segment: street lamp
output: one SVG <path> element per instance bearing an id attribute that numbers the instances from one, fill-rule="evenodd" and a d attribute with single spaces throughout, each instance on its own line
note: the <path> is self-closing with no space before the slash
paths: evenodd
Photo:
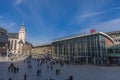
<path id="1" fill-rule="evenodd" d="M 8 44 L 6 44 L 7 53 L 6 56 L 6 62 L 8 59 L 9 52 L 8 48 Z"/>

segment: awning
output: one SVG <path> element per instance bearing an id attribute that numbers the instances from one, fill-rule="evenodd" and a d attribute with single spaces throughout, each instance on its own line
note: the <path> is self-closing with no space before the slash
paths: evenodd
<path id="1" fill-rule="evenodd" d="M 114 53 L 112 54 L 108 54 L 109 57 L 120 57 L 120 53 Z"/>

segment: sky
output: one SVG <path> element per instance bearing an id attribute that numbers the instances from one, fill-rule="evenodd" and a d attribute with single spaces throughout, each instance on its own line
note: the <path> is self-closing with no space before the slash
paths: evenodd
<path id="1" fill-rule="evenodd" d="M 120 0 L 0 0 L 0 26 L 4 28 L 9 32 L 18 32 L 23 22 L 24 22 L 27 33 L 26 34 L 27 41 L 32 43 L 35 47 L 35 45 L 40 45 L 44 44 L 49 43 L 55 39 L 65 36 L 74 34 L 79 33 L 84 33 L 82 32 L 88 33 L 92 29 L 96 29 L 96 31 L 108 32 L 111 31 L 120 30 Z"/>

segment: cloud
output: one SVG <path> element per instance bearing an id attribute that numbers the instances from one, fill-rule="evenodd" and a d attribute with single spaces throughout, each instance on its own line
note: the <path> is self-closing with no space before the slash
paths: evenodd
<path id="1" fill-rule="evenodd" d="M 0 16 L 0 20 L 1 19 L 5 16 Z"/>
<path id="2" fill-rule="evenodd" d="M 21 4 L 24 0 L 13 0 L 15 1 L 15 5 L 17 5 Z"/>
<path id="3" fill-rule="evenodd" d="M 107 32 L 111 31 L 120 30 L 120 18 L 117 18 L 115 19 L 103 22 L 100 22 L 96 24 L 92 25 L 90 25 L 90 27 L 85 28 L 80 31 L 87 31 L 85 32 L 89 33 L 90 29 L 96 29 L 98 31 Z"/>
<path id="4" fill-rule="evenodd" d="M 6 17 L 11 13 L 9 12 L 5 13 L 4 14 L 0 16 L 0 20 L 1 20 Z"/>
<path id="5" fill-rule="evenodd" d="M 62 35 L 58 35 L 58 37 L 64 35 L 64 34 L 68 34 L 69 36 L 69 30 L 67 31 L 61 32 L 61 31 L 63 30 L 58 30 L 59 25 L 61 25 L 60 20 L 61 22 L 63 18 L 61 17 L 64 17 L 65 13 L 67 13 L 69 14 L 68 8 L 65 8 L 64 10 L 65 5 L 60 3 L 59 4 L 55 4 L 55 2 L 47 0 L 17 0 L 16 3 L 17 4 L 19 5 L 20 4 L 24 1 L 24 5 L 23 3 L 22 6 L 17 6 L 15 5 L 14 7 L 17 12 L 17 14 L 18 12 L 25 21 L 26 19 L 25 23 L 26 22 L 28 21 L 31 25 L 32 26 L 34 26 L 34 30 L 35 30 L 34 34 L 37 34 L 38 31 L 39 36 L 38 36 L 34 38 L 32 37 L 28 38 L 28 40 L 30 40 L 35 44 L 39 44 L 45 42 L 46 42 L 54 37 L 56 37 L 56 36 L 60 31 L 61 33 L 60 34 Z M 75 3 L 77 6 L 80 10 L 76 10 L 75 8 L 75 13 L 73 14 L 71 14 L 71 18 L 68 20 L 68 24 L 73 25 L 75 24 L 75 26 L 79 27 L 83 26 L 87 26 L 89 25 L 90 27 L 84 29 L 82 32 L 88 30 L 92 29 L 93 28 L 100 30 L 104 30 L 104 28 L 106 25 L 109 26 L 108 24 L 110 24 L 110 21 L 104 22 L 97 22 L 100 20 L 95 16 L 98 16 L 109 12 L 115 10 L 119 10 L 120 8 L 120 7 L 105 10 L 101 10 L 106 6 L 107 2 L 105 4 L 104 0 L 103 1 L 101 4 L 98 4 L 98 1 L 94 0 L 96 1 L 95 7 L 93 3 L 94 2 L 90 2 L 91 3 L 89 6 L 89 2 L 88 2 L 84 1 L 84 4 L 80 2 L 83 5 L 82 8 L 80 4 L 77 5 L 76 3 Z M 95 18 L 91 20 L 87 19 L 92 17 L 95 17 Z M 33 36 L 31 35 L 34 33 L 29 33 L 28 31 L 29 35 Z M 113 22 L 116 24 L 117 24 L 117 22 Z M 90 24 L 95 24 L 91 26 Z M 86 22 L 83 20 L 87 20 Z M 66 26 L 68 27 L 70 25 Z M 76 28 L 74 26 L 72 27 Z M 81 30 L 81 29 L 82 28 L 78 29 Z M 56 33 L 58 33 L 57 34 L 53 34 Z M 67 18 L 66 21 L 67 23 Z M 79 7 L 80 5 L 80 9 Z M 73 19 L 74 17 L 74 21 Z M 64 26 L 63 24 L 62 26 Z M 104 27 L 102 27 L 103 25 Z M 33 27 L 29 27 L 31 28 Z"/>
<path id="6" fill-rule="evenodd" d="M 100 10 L 98 7 L 98 11 L 95 12 L 94 10 L 92 11 L 86 11 L 86 12 L 81 14 L 78 12 L 79 13 L 75 15 L 73 19 L 72 18 L 68 24 L 71 25 L 83 26 L 84 27 L 88 26 L 92 24 L 93 26 L 93 24 L 97 24 L 101 22 L 99 21 L 102 21 L 108 19 L 109 16 L 109 18 L 114 20 L 114 17 L 115 19 L 118 14 L 119 9 L 120 11 L 120 7 L 113 7 L 115 8 L 104 9 Z M 111 16 L 110 13 L 111 14 L 113 14 L 112 18 Z M 112 13 L 116 13 L 116 15 L 114 14 Z"/>
<path id="7" fill-rule="evenodd" d="M 18 29 L 17 25 L 13 22 L 5 20 L 0 20 L 0 27 L 4 28 L 9 32 L 14 32 L 18 31 Z"/>
<path id="8" fill-rule="evenodd" d="M 94 12 L 81 15 L 80 16 L 79 18 L 89 18 L 90 17 L 102 15 L 102 14 L 107 13 L 114 10 L 119 10 L 120 8 L 120 7 L 116 7 L 116 8 L 109 9 L 97 12 Z"/>

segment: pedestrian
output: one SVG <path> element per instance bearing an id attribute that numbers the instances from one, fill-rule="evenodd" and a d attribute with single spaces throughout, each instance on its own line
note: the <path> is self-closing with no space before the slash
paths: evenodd
<path id="1" fill-rule="evenodd" d="M 10 72 L 11 66 L 8 67 L 8 72 Z"/>
<path id="2" fill-rule="evenodd" d="M 48 70 L 49 69 L 49 65 L 47 65 Z"/>
<path id="3" fill-rule="evenodd" d="M 27 75 L 25 73 L 24 78 L 24 80 L 27 80 Z"/>
<path id="4" fill-rule="evenodd" d="M 40 64 L 42 67 L 42 62 Z"/>
<path id="5" fill-rule="evenodd" d="M 73 80 L 73 76 L 71 75 L 68 80 Z"/>
<path id="6" fill-rule="evenodd" d="M 41 69 L 38 69 L 37 72 L 37 76 L 40 76 L 41 72 Z"/>
<path id="7" fill-rule="evenodd" d="M 4 80 L 4 78 L 1 79 Z"/>
<path id="8" fill-rule="evenodd" d="M 25 59 L 24 62 L 25 64 Z"/>
<path id="9" fill-rule="evenodd" d="M 53 66 L 50 67 L 52 71 L 53 67 Z"/>
<path id="10" fill-rule="evenodd" d="M 32 67 L 32 65 L 29 65 L 30 70 Z"/>
<path id="11" fill-rule="evenodd" d="M 14 67 L 14 70 L 13 68 L 14 71 L 14 75 L 16 72 L 16 67 Z"/>
<path id="12" fill-rule="evenodd" d="M 38 68 L 39 67 L 39 63 L 37 63 Z"/>
<path id="13" fill-rule="evenodd" d="M 19 72 L 19 68 L 17 66 L 16 70 L 17 74 Z"/>
<path id="14" fill-rule="evenodd" d="M 37 70 L 37 76 L 39 76 L 39 70 Z"/>
<path id="15" fill-rule="evenodd" d="M 8 80 L 12 80 L 12 78 L 10 76 Z"/>
<path id="16" fill-rule="evenodd" d="M 50 79 L 51 80 L 52 80 L 51 76 Z"/>
<path id="17" fill-rule="evenodd" d="M 58 75 L 58 69 L 56 69 L 56 75 Z"/>

